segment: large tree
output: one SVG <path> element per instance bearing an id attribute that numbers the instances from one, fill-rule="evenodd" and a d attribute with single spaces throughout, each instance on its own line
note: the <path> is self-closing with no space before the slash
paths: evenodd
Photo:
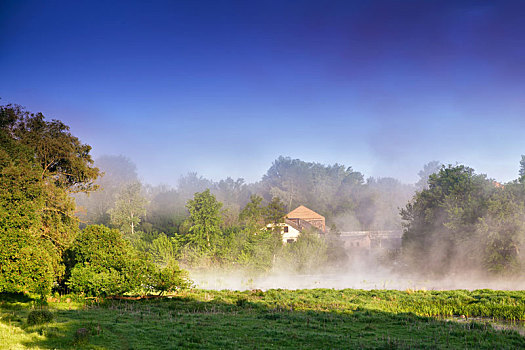
<path id="1" fill-rule="evenodd" d="M 195 193 L 194 198 L 189 200 L 188 201 L 186 206 L 190 214 L 189 221 L 191 225 L 189 232 L 188 239 L 191 245 L 201 248 L 209 250 L 215 242 L 219 236 L 221 231 L 220 227 L 221 219 L 220 210 L 223 204 L 216 200 L 215 196 L 211 194 L 209 189 L 207 189 L 200 193 Z"/>
<path id="2" fill-rule="evenodd" d="M 476 225 L 481 217 L 486 213 L 489 199 L 491 194 L 495 189 L 491 181 L 484 175 L 475 174 L 473 169 L 462 165 L 453 166 L 441 167 L 439 172 L 429 176 L 428 183 L 429 187 L 415 194 L 413 200 L 400 212 L 404 221 L 403 250 L 409 264 L 416 267 L 420 271 L 430 271 L 445 273 L 456 267 L 466 268 L 476 266 L 479 262 L 479 244 L 471 244 L 476 241 Z"/>
<path id="3" fill-rule="evenodd" d="M 41 239 L 40 232 L 42 225 L 42 211 L 45 205 L 44 189 L 41 182 L 39 170 L 28 148 L 20 145 L 2 130 L 0 134 L 0 291 L 11 291 L 30 290 L 46 294 L 49 290 L 55 275 L 53 259 L 49 252 L 53 250 L 48 240 Z"/>
<path id="4" fill-rule="evenodd" d="M 98 169 L 94 167 L 90 154 L 90 146 L 83 144 L 69 132 L 69 128 L 59 120 L 46 121 L 41 113 L 31 114 L 19 106 L 0 106 L 0 206 L 2 214 L 2 220 L 0 240 L 0 258 L 3 271 L 0 286 L 0 290 L 9 290 L 32 289 L 43 293 L 50 289 L 52 281 L 60 281 L 64 271 L 62 256 L 64 252 L 71 244 L 78 232 L 78 221 L 75 216 L 75 204 L 69 194 L 81 191 L 91 191 L 95 189 L 94 181 L 98 175 Z"/>
<path id="5" fill-rule="evenodd" d="M 522 184 L 514 183 L 507 185 L 503 188 L 498 189 L 490 199 L 487 212 L 485 216 L 481 218 L 476 226 L 478 239 L 481 243 L 480 258 L 482 266 L 488 271 L 499 274 L 503 274 L 522 273 L 525 266 L 525 254 L 522 252 L 525 247 L 525 190 Z"/>
<path id="6" fill-rule="evenodd" d="M 19 143 L 28 147 L 41 168 L 41 179 L 67 191 L 68 193 L 93 191 L 96 187 L 94 182 L 98 176 L 99 170 L 93 166 L 93 161 L 90 154 L 91 146 L 81 143 L 79 139 L 71 134 L 68 126 L 58 120 L 46 121 L 42 113 L 34 114 L 26 111 L 19 106 L 8 105 L 0 107 L 3 131 Z"/>

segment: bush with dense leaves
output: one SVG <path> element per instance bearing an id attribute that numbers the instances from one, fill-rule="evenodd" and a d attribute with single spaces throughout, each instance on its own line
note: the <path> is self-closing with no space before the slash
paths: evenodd
<path id="1" fill-rule="evenodd" d="M 186 288 L 191 287 L 191 283 L 188 277 L 187 272 L 179 268 L 178 264 L 172 262 L 167 266 L 163 268 L 155 268 L 149 276 L 149 285 L 153 291 L 159 292 L 162 294 L 166 292 L 171 292 L 177 289 Z"/>
<path id="2" fill-rule="evenodd" d="M 141 285 L 142 265 L 131 247 L 118 230 L 108 228 L 102 225 L 94 225 L 86 228 L 77 238 L 72 248 L 73 259 L 76 264 L 72 269 L 68 284 L 73 291 L 93 296 L 119 294 L 135 290 Z"/>
<path id="3" fill-rule="evenodd" d="M 144 256 L 135 251 L 118 230 L 108 228 L 102 225 L 88 226 L 79 236 L 73 245 L 72 252 L 74 264 L 68 283 L 69 287 L 75 292 L 93 296 L 117 295 L 132 292 L 137 292 L 147 289 L 154 291 L 164 292 L 186 287 L 189 283 L 186 274 L 173 262 L 163 269 L 159 268 Z"/>

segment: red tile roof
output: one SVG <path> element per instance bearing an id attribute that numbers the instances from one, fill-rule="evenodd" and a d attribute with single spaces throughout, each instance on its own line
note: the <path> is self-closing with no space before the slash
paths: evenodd
<path id="1" fill-rule="evenodd" d="M 305 220 L 310 219 L 318 219 L 323 220 L 326 218 L 321 215 L 302 205 L 301 205 L 286 215 L 287 218 L 294 219 L 296 218 Z"/>

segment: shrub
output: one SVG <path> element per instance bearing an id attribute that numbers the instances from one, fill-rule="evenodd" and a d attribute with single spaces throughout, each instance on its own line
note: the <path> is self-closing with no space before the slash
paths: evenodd
<path id="1" fill-rule="evenodd" d="M 151 289 L 159 292 L 162 294 L 173 291 L 179 289 L 183 289 L 191 287 L 192 284 L 188 277 L 187 272 L 179 268 L 178 264 L 172 261 L 169 265 L 161 269 L 155 267 L 151 267 L 149 274 L 150 275 L 149 282 Z"/>
<path id="2" fill-rule="evenodd" d="M 35 310 L 30 312 L 27 318 L 27 323 L 29 326 L 47 323 L 51 322 L 53 319 L 53 315 L 50 311 L 46 310 Z"/>
<path id="3" fill-rule="evenodd" d="M 143 262 L 130 245 L 124 239 L 119 231 L 100 225 L 87 227 L 76 240 L 72 248 L 73 259 L 76 264 L 71 270 L 71 276 L 67 284 L 75 292 L 94 296 L 120 294 L 133 291 L 140 287 L 143 277 Z"/>
<path id="4" fill-rule="evenodd" d="M 94 266 L 87 264 L 77 264 L 73 269 L 68 284 L 73 291 L 79 293 L 84 293 L 89 296 L 111 295 L 118 294 L 128 291 L 124 282 L 124 276 L 119 272 L 114 269 L 108 269 L 98 266 Z"/>

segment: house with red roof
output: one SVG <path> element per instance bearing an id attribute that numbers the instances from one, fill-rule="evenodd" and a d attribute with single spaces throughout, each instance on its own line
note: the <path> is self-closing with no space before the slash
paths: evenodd
<path id="1" fill-rule="evenodd" d="M 325 217 L 302 205 L 286 214 L 284 223 L 280 224 L 283 243 L 294 243 L 303 231 L 307 230 L 320 233 L 325 233 L 326 230 Z"/>

